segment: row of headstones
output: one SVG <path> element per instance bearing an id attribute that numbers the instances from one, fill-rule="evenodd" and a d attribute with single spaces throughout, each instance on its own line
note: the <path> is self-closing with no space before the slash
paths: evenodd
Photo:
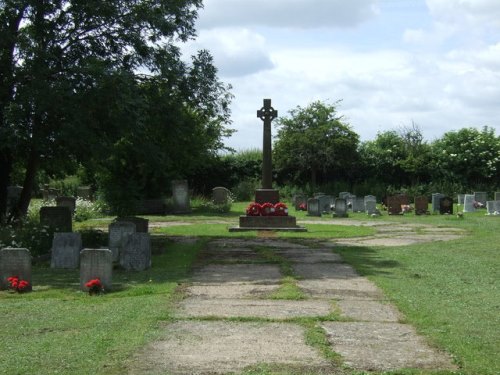
<path id="1" fill-rule="evenodd" d="M 123 218 L 124 221 L 115 221 L 109 225 L 109 248 L 95 249 L 82 249 L 82 241 L 80 233 L 63 233 L 59 232 L 54 234 L 51 252 L 51 268 L 74 269 L 80 267 L 80 288 L 86 291 L 85 283 L 92 279 L 99 278 L 105 289 L 110 290 L 111 286 L 113 263 L 118 262 L 123 269 L 131 271 L 142 271 L 151 267 L 151 239 L 148 230 L 148 220 L 140 218 Z M 0 250 L 0 289 L 8 289 L 7 277 L 16 276 L 31 283 L 31 257 L 28 249 L 7 248 Z"/>
<path id="2" fill-rule="evenodd" d="M 309 216 L 321 216 L 323 213 L 332 214 L 337 217 L 348 217 L 349 206 L 352 212 L 365 212 L 369 215 L 380 214 L 376 206 L 376 196 L 370 195 L 363 197 L 357 197 L 349 193 L 340 193 L 338 198 L 328 195 L 318 193 L 312 198 L 307 198 L 303 195 L 296 195 L 293 199 L 293 203 L 296 210 L 300 209 L 300 206 L 305 204 L 307 207 L 307 212 Z"/>

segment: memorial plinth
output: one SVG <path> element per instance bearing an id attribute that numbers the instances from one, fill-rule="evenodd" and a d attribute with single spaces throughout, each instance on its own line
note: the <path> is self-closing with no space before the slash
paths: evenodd
<path id="1" fill-rule="evenodd" d="M 271 124 L 272 120 L 278 116 L 278 112 L 271 106 L 271 99 L 264 99 L 262 108 L 257 111 L 257 117 L 262 120 L 264 124 L 263 135 L 263 156 L 262 179 L 262 188 L 255 191 L 255 202 L 260 204 L 269 203 L 274 205 L 280 201 L 279 191 L 272 188 L 272 163 Z M 241 231 L 250 231 L 254 230 L 261 231 L 308 231 L 303 227 L 296 225 L 296 218 L 292 216 L 258 216 L 242 215 L 239 219 L 239 227 L 233 227 L 229 229 L 230 232 Z"/>

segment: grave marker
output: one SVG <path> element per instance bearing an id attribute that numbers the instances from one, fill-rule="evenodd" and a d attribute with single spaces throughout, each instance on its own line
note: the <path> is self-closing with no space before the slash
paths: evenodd
<path id="1" fill-rule="evenodd" d="M 415 214 L 418 215 L 422 215 L 427 214 L 429 213 L 428 208 L 428 200 L 427 196 L 419 196 L 415 197 Z"/>
<path id="2" fill-rule="evenodd" d="M 51 268 L 56 268 L 71 269 L 78 268 L 79 264 L 80 251 L 82 250 L 82 239 L 80 233 L 54 233 L 51 254 Z"/>
<path id="3" fill-rule="evenodd" d="M 338 198 L 336 199 L 335 200 L 335 208 L 333 216 L 336 217 L 347 217 L 347 203 L 346 199 Z"/>
<path id="4" fill-rule="evenodd" d="M 114 222 L 108 225 L 109 231 L 109 243 L 108 241 L 109 249 L 112 254 L 112 260 L 116 263 L 119 259 L 121 250 L 123 249 L 124 244 L 128 237 L 136 232 L 136 225 L 131 222 Z"/>
<path id="5" fill-rule="evenodd" d="M 24 248 L 4 248 L 0 250 L 0 290 L 8 289 L 9 285 L 8 278 L 14 276 L 18 277 L 21 280 L 26 280 L 29 284 L 28 290 L 32 290 L 32 275 L 31 256 L 29 250 Z"/>
<path id="6" fill-rule="evenodd" d="M 457 199 L 457 204 L 459 205 L 463 205 L 464 203 L 465 194 L 458 194 Z"/>
<path id="7" fill-rule="evenodd" d="M 71 212 L 69 208 L 65 206 L 46 206 L 40 208 L 40 224 L 48 226 L 55 231 L 60 232 L 72 232 L 72 217 Z"/>
<path id="8" fill-rule="evenodd" d="M 151 267 L 151 241 L 149 233 L 134 233 L 126 238 L 121 252 L 120 253 L 120 264 L 125 270 L 142 271 Z"/>
<path id="9" fill-rule="evenodd" d="M 472 194 L 465 194 L 463 212 L 475 212 L 474 201 L 474 195 Z"/>
<path id="10" fill-rule="evenodd" d="M 488 195 L 487 192 L 474 192 L 474 200 L 479 203 L 481 203 L 482 207 L 484 207 L 486 206 L 487 196 Z"/>
<path id="11" fill-rule="evenodd" d="M 83 249 L 80 253 L 80 289 L 88 293 L 88 288 L 84 285 L 89 281 L 98 278 L 106 291 L 112 290 L 112 271 L 113 255 L 109 249 Z"/>
<path id="12" fill-rule="evenodd" d="M 307 200 L 307 215 L 310 216 L 321 216 L 321 212 L 320 203 L 318 198 L 311 198 Z"/>
<path id="13" fill-rule="evenodd" d="M 180 213 L 178 214 L 187 213 L 191 212 L 188 184 L 187 180 L 173 180 L 172 183 L 173 203 L 174 209 L 174 213 Z"/>
<path id="14" fill-rule="evenodd" d="M 116 218 L 114 222 L 126 222 L 135 224 L 135 232 L 142 233 L 148 233 L 148 230 L 149 220 L 144 218 L 132 216 L 127 216 L 125 217 L 120 217 Z"/>
<path id="15" fill-rule="evenodd" d="M 432 212 L 439 212 L 440 208 L 440 199 L 444 197 L 444 195 L 440 193 L 433 193 L 432 196 L 431 205 L 432 203 Z"/>
<path id="16" fill-rule="evenodd" d="M 352 211 L 355 212 L 364 212 L 365 210 L 365 199 L 362 197 L 355 197 L 352 202 Z"/>
<path id="17" fill-rule="evenodd" d="M 401 213 L 402 211 L 401 207 L 402 203 L 401 197 L 398 195 L 394 195 L 396 196 L 391 196 L 387 197 L 387 210 L 389 215 L 397 215 Z"/>
<path id="18" fill-rule="evenodd" d="M 440 198 L 439 205 L 439 211 L 441 215 L 446 214 L 453 214 L 453 199 L 450 197 L 445 197 L 447 196 Z"/>
<path id="19" fill-rule="evenodd" d="M 487 215 L 500 215 L 500 201 L 487 201 L 486 203 Z"/>
<path id="20" fill-rule="evenodd" d="M 59 207 L 67 207 L 69 208 L 72 215 L 74 215 L 76 207 L 76 199 L 73 197 L 59 196 L 61 197 L 56 197 L 56 205 Z"/>
<path id="21" fill-rule="evenodd" d="M 220 205 L 228 203 L 230 199 L 230 192 L 227 188 L 223 187 L 216 187 L 212 189 L 212 200 L 214 204 L 218 204 Z"/>

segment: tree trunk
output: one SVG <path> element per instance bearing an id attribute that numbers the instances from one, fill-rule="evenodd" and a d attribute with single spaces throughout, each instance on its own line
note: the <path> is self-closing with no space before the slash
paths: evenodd
<path id="1" fill-rule="evenodd" d="M 3 148 L 0 152 L 0 224 L 3 224 L 5 222 L 7 213 L 7 188 L 10 183 L 10 178 L 12 170 L 12 165 L 13 163 L 11 151 L 9 148 Z"/>
<path id="2" fill-rule="evenodd" d="M 311 188 L 314 190 L 316 188 L 317 182 L 317 172 L 316 168 L 311 168 Z"/>
<path id="3" fill-rule="evenodd" d="M 26 170 L 25 176 L 23 184 L 23 189 L 19 200 L 17 204 L 15 209 L 11 215 L 10 219 L 14 221 L 20 221 L 26 217 L 30 202 L 33 190 L 34 184 L 35 179 L 39 164 L 39 157 L 36 146 L 37 145 L 33 144 L 30 151 L 30 154 L 27 161 Z"/>

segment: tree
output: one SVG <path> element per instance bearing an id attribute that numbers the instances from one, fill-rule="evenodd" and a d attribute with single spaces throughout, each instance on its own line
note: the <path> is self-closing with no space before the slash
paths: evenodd
<path id="1" fill-rule="evenodd" d="M 474 188 L 481 186 L 489 185 L 494 188 L 499 187 L 500 175 L 500 136 L 495 136 L 495 129 L 485 126 L 480 130 L 473 128 L 465 128 L 455 131 L 445 133 L 442 138 L 435 141 L 432 145 L 432 150 L 435 163 L 434 169 L 436 178 L 460 184 L 465 187 Z"/>
<path id="2" fill-rule="evenodd" d="M 136 91 L 138 71 L 148 71 L 154 76 L 169 82 L 168 91 L 163 97 L 179 98 L 179 103 L 205 124 L 216 140 L 224 130 L 223 124 L 228 121 L 228 98 L 223 87 L 214 80 L 216 71 L 206 53 L 195 57 L 189 70 L 180 59 L 179 49 L 174 42 L 187 40 L 195 36 L 194 23 L 201 0 L 170 1 L 166 0 L 122 0 L 118 1 L 66 0 L 51 1 L 8 0 L 0 2 L 0 219 L 4 216 L 6 205 L 6 193 L 15 160 L 23 160 L 26 170 L 21 198 L 15 215 L 22 215 L 28 206 L 36 173 L 40 168 L 61 167 L 78 158 L 76 151 L 82 149 L 82 141 L 68 145 L 68 134 L 86 134 L 86 148 L 106 142 L 113 144 L 115 136 L 120 136 L 125 125 L 138 126 L 128 116 L 134 110 L 142 107 L 145 103 L 125 94 Z M 103 106 L 102 102 L 90 107 L 82 101 L 94 92 L 101 98 L 108 98 L 114 107 L 104 109 L 104 113 L 97 113 Z M 121 83 L 115 88 L 108 83 L 113 79 Z M 122 125 L 110 120 L 124 119 Z M 80 118 L 94 119 L 84 123 Z M 129 101 L 116 101 L 115 96 Z M 127 88 L 124 94 L 119 88 Z"/>
<path id="3" fill-rule="evenodd" d="M 290 116 L 279 118 L 277 122 L 279 127 L 274 148 L 274 157 L 276 168 L 283 174 L 287 174 L 289 179 L 299 180 L 308 174 L 312 185 L 316 185 L 320 177 L 324 177 L 328 174 L 336 176 L 340 178 L 348 176 L 357 159 L 357 149 L 359 138 L 357 134 L 351 130 L 350 126 L 342 122 L 342 117 L 337 114 L 337 102 L 333 105 L 317 101 L 304 108 L 298 107 L 289 112 Z"/>

